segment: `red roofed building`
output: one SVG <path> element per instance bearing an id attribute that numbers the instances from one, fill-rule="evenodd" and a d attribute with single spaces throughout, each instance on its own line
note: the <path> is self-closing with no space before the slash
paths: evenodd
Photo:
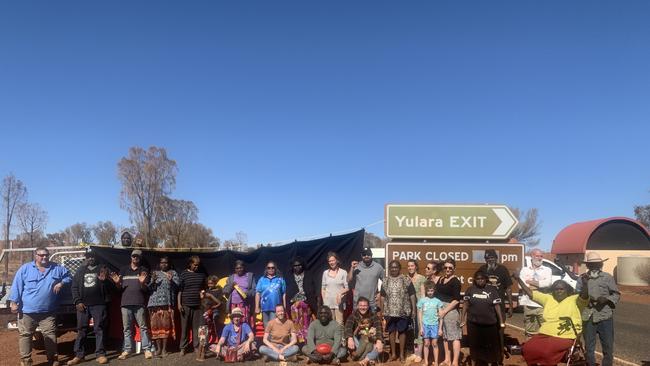
<path id="1" fill-rule="evenodd" d="M 594 251 L 599 253 L 602 258 L 609 258 L 604 264 L 604 271 L 614 274 L 618 257 L 628 255 L 650 256 L 650 232 L 638 221 L 624 217 L 612 217 L 571 224 L 560 231 L 553 241 L 551 252 L 556 255 L 557 259 L 563 263 L 571 265 L 576 273 L 584 272 L 584 268 L 580 269 L 580 265 L 586 251 Z"/>

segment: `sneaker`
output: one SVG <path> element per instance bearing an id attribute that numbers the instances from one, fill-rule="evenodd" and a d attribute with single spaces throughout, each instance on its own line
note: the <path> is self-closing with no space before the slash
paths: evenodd
<path id="1" fill-rule="evenodd" d="M 287 360 L 287 361 L 292 362 L 297 362 L 298 360 L 298 359 L 297 355 L 292 355 L 294 356 L 290 356 Z"/>
<path id="2" fill-rule="evenodd" d="M 52 360 L 48 362 L 48 366 L 61 366 L 59 361 L 55 359 L 56 360 Z"/>
<path id="3" fill-rule="evenodd" d="M 144 354 L 145 359 L 152 359 L 153 357 L 153 355 L 151 351 L 150 350 L 146 350 L 145 349 Z"/>
<path id="4" fill-rule="evenodd" d="M 102 364 L 107 364 L 108 362 L 108 360 L 106 356 L 102 355 L 103 356 L 98 356 L 96 359 L 97 363 Z"/>
<path id="5" fill-rule="evenodd" d="M 267 355 L 263 355 L 261 358 L 262 362 L 266 363 L 270 360 L 268 360 L 268 356 Z"/>
<path id="6" fill-rule="evenodd" d="M 75 357 L 67 362 L 67 366 L 76 365 L 82 362 L 83 360 L 83 358 L 75 356 Z"/>
<path id="7" fill-rule="evenodd" d="M 32 360 L 30 359 L 22 359 L 20 362 L 20 366 L 32 366 Z"/>
<path id="8" fill-rule="evenodd" d="M 180 350 L 180 356 L 184 356 L 186 354 L 186 350 L 184 348 Z"/>
<path id="9" fill-rule="evenodd" d="M 130 354 L 129 352 L 125 351 L 123 351 L 118 357 L 119 360 L 124 360 L 128 358 Z"/>

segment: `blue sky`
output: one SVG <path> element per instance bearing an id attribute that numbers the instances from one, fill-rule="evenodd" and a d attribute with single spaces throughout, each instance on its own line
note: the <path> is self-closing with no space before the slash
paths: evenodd
<path id="1" fill-rule="evenodd" d="M 538 207 L 543 224 L 542 247 L 548 247 L 559 230 L 574 222 L 610 216 L 633 216 L 633 206 L 650 202 L 647 144 L 650 101 L 650 4 L 646 1 L 405 1 L 252 1 L 218 2 L 76 1 L 44 2 L 24 1 L 0 4 L 0 175 L 12 172 L 29 188 L 29 198 L 49 211 L 48 233 L 75 223 L 108 220 L 127 226 L 129 217 L 119 206 L 118 160 L 133 146 L 163 146 L 180 167 L 174 197 L 195 201 L 200 220 L 224 240 L 244 231 L 252 243 L 277 241 L 358 228 L 382 220 L 385 203 L 501 203 L 524 209 Z M 382 224 L 368 229 L 383 235 Z"/>

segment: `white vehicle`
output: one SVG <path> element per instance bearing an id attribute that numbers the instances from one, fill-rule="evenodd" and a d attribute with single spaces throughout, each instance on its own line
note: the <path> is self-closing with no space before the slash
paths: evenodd
<path id="1" fill-rule="evenodd" d="M 552 277 L 552 283 L 558 280 L 563 280 L 569 284 L 572 288 L 576 289 L 578 276 L 573 273 L 567 270 L 561 266 L 547 259 L 542 259 L 542 265 L 551 269 Z M 525 260 L 526 266 L 531 266 L 531 257 L 526 255 Z"/>

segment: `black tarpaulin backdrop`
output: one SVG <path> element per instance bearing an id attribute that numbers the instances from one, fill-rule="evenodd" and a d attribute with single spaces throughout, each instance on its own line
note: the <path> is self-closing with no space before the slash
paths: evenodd
<path id="1" fill-rule="evenodd" d="M 221 278 L 233 273 L 235 260 L 243 260 L 246 264 L 246 270 L 253 273 L 257 279 L 263 274 L 268 261 L 273 260 L 283 274 L 290 271 L 291 261 L 297 256 L 303 257 L 307 266 L 307 270 L 319 283 L 323 272 L 327 267 L 326 253 L 330 251 L 336 252 L 341 260 L 341 268 L 348 269 L 352 260 L 360 260 L 360 254 L 363 247 L 365 229 L 348 234 L 328 237 L 307 241 L 297 241 L 286 245 L 271 247 L 263 247 L 247 253 L 230 251 L 201 252 L 185 251 L 179 252 L 157 251 L 140 248 L 143 252 L 143 264 L 151 269 L 156 269 L 160 258 L 167 255 L 179 273 L 187 267 L 188 260 L 191 255 L 198 255 L 201 259 L 201 268 L 209 275 L 216 275 Z M 100 262 L 107 264 L 115 270 L 130 263 L 130 254 L 134 248 L 113 248 L 93 246 L 92 250 L 96 252 Z"/>

